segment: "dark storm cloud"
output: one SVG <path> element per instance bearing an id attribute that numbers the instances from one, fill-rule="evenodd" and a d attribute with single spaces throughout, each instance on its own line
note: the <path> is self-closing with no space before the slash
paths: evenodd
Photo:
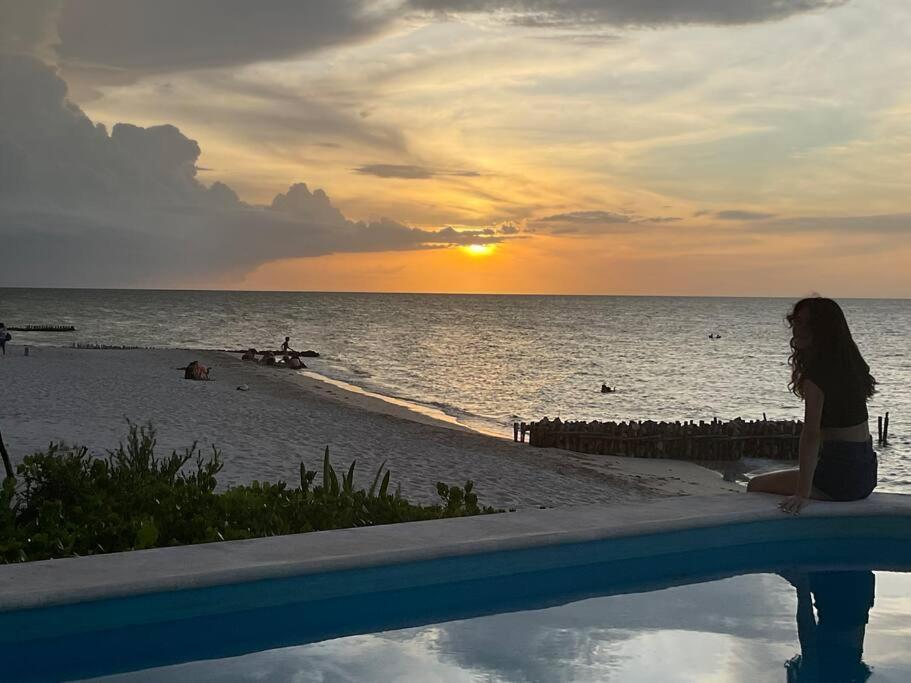
<path id="1" fill-rule="evenodd" d="M 587 210 L 561 213 L 536 219 L 530 222 L 534 230 L 546 232 L 557 235 L 568 235 L 575 234 L 586 235 L 627 233 L 641 230 L 656 229 L 657 225 L 680 222 L 681 218 L 664 216 L 650 217 L 599 210 Z"/>
<path id="2" fill-rule="evenodd" d="M 716 218 L 723 220 L 745 221 L 762 220 L 773 218 L 775 214 L 770 213 L 746 211 L 742 210 L 724 210 L 712 214 Z"/>
<path id="3" fill-rule="evenodd" d="M 130 79 L 143 73 L 232 66 L 279 59 L 370 39 L 410 14 L 434 16 L 465 13 L 482 13 L 523 26 L 580 28 L 701 24 L 745 24 L 782 19 L 795 14 L 841 6 L 846 0 L 589 0 L 402 0 L 398 3 L 355 0 L 147 0 L 0 0 L 0 50 L 33 53 L 51 47 L 66 66 L 93 68 L 94 78 Z"/>
<path id="4" fill-rule="evenodd" d="M 60 40 L 57 53 L 64 60 L 122 69 L 144 71 L 182 70 L 191 68 L 228 66 L 282 58 L 368 38 L 387 26 L 393 17 L 389 11 L 374 11 L 366 0 L 191 0 L 67 0 L 59 16 L 58 29 Z"/>
<path id="5" fill-rule="evenodd" d="M 554 235 L 595 235 L 628 233 L 637 229 L 635 216 L 607 211 L 595 210 L 582 210 L 551 215 L 528 221 L 529 232 L 547 233 Z"/>
<path id="6" fill-rule="evenodd" d="M 0 0 L 0 52 L 27 54 L 41 54 L 57 40 L 56 23 L 62 0 Z"/>
<path id="7" fill-rule="evenodd" d="M 358 167 L 354 169 L 359 174 L 376 176 L 382 178 L 417 179 L 428 179 L 439 176 L 477 177 L 481 174 L 474 171 L 466 170 L 443 170 L 414 165 L 382 164 L 371 164 Z"/>
<path id="8" fill-rule="evenodd" d="M 190 278 L 201 281 L 228 274 L 239 276 L 271 260 L 338 253 L 425 249 L 505 239 L 475 231 L 458 231 L 448 226 L 437 230 L 417 229 L 386 218 L 371 223 L 350 221 L 333 204 L 324 191 L 297 184 L 275 198 L 269 207 L 244 204 L 230 187 L 218 181 L 207 187 L 196 179 L 199 145 L 170 124 L 147 128 L 117 123 L 110 132 L 89 120 L 81 110 L 66 99 L 66 84 L 48 67 L 29 56 L 0 56 L 0 244 L 0 284 L 108 286 L 170 284 Z"/>
<path id="9" fill-rule="evenodd" d="M 822 232 L 859 235 L 898 235 L 911 236 L 911 213 L 903 214 L 885 214 L 861 216 L 809 216 L 777 219 L 752 228 L 762 232 L 787 233 L 817 233 Z"/>
<path id="10" fill-rule="evenodd" d="M 575 0 L 408 0 L 408 4 L 415 9 L 447 14 L 470 13 L 495 13 L 499 17 L 525 26 L 554 27 L 601 25 L 624 26 L 655 26 L 689 24 L 712 24 L 721 25 L 754 23 L 777 20 L 808 11 L 823 10 L 845 4 L 846 0 Z"/>
<path id="11" fill-rule="evenodd" d="M 538 219 L 537 222 L 581 223 L 586 224 L 600 224 L 629 223 L 633 220 L 631 216 L 623 214 L 606 211 L 576 211 L 548 216 Z"/>

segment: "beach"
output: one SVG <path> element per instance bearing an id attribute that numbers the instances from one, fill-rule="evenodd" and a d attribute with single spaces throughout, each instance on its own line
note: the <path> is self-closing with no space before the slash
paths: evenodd
<path id="1" fill-rule="evenodd" d="M 296 485 L 301 460 L 311 469 L 320 469 L 326 445 L 337 470 L 357 460 L 356 484 L 367 487 L 382 462 L 391 470 L 391 481 L 411 500 L 426 502 L 436 500 L 436 483 L 460 484 L 473 479 L 481 503 L 506 508 L 548 507 L 640 500 L 668 496 L 743 490 L 739 485 L 723 481 L 719 474 L 688 462 L 581 455 L 555 449 L 536 449 L 418 413 L 380 398 L 350 391 L 298 372 L 241 361 L 237 355 L 214 351 L 154 350 L 83 350 L 33 346 L 25 357 L 21 347 L 11 346 L 0 364 L 3 399 L 0 403 L 0 429 L 14 464 L 53 441 L 85 446 L 100 456 L 126 436 L 127 422 L 152 423 L 157 431 L 159 456 L 197 443 L 205 455 L 216 445 L 225 464 L 218 481 L 220 486 L 281 479 Z M 212 368 L 210 382 L 184 380 L 181 369 L 195 359 Z"/>

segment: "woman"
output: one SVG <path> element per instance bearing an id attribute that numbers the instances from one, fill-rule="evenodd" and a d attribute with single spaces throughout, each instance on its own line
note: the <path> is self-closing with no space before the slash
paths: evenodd
<path id="1" fill-rule="evenodd" d="M 853 339 L 843 312 L 834 300 L 813 296 L 797 302 L 787 318 L 792 330 L 790 363 L 791 371 L 790 389 L 805 401 L 805 417 L 799 444 L 799 468 L 773 472 L 757 476 L 749 482 L 748 490 L 789 496 L 778 505 L 783 511 L 797 514 L 809 499 L 848 501 L 866 498 L 874 489 L 877 479 L 877 461 L 868 427 L 867 399 L 874 395 L 876 382 Z"/>

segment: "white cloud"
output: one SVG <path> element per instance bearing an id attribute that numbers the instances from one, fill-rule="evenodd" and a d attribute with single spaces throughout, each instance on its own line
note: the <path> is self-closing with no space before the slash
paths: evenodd
<path id="1" fill-rule="evenodd" d="M 231 273 L 241 276 L 261 264 L 275 259 L 324 255 L 337 252 L 373 252 L 422 249 L 505 239 L 472 231 L 416 229 L 388 219 L 367 223 L 347 220 L 321 189 L 311 192 L 305 184 L 296 184 L 267 206 L 246 205 L 225 183 L 201 184 L 196 177 L 200 146 L 171 125 L 143 128 L 127 124 L 115 124 L 110 135 L 66 99 L 66 84 L 48 67 L 29 56 L 0 56 L 0 243 L 0 284 L 108 286 L 192 283 Z"/>

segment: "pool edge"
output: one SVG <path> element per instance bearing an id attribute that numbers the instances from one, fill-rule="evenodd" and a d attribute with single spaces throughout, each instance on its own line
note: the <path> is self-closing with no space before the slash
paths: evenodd
<path id="1" fill-rule="evenodd" d="M 183 590 L 472 555 L 712 527 L 723 527 L 747 522 L 782 519 L 777 496 L 735 493 L 667 498 L 643 503 L 581 506 L 377 526 L 227 542 L 165 548 L 0 566 L 0 613 L 162 592 Z M 849 503 L 811 502 L 801 519 L 897 517 L 911 521 L 911 495 L 878 493 L 866 500 Z M 795 518 L 794 534 L 781 537 L 799 537 L 803 524 Z"/>

